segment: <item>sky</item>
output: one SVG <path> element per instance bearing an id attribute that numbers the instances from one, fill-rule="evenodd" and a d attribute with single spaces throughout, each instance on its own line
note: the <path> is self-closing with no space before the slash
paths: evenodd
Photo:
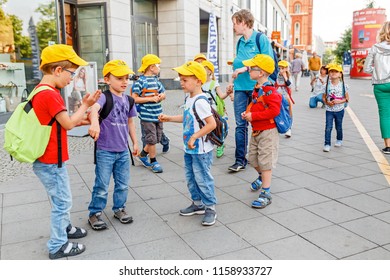
<path id="1" fill-rule="evenodd" d="M 313 35 L 320 36 L 323 41 L 338 41 L 347 28 L 352 26 L 353 11 L 364 9 L 367 5 L 367 0 L 313 0 Z M 377 8 L 386 8 L 387 20 L 390 20 L 390 0 L 375 0 L 374 7 Z"/>

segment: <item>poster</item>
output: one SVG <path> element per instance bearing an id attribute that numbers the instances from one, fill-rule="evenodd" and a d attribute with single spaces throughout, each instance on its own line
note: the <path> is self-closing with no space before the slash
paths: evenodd
<path id="1" fill-rule="evenodd" d="M 214 67 L 214 75 L 217 81 L 219 80 L 219 76 L 218 57 L 218 43 L 217 26 L 216 15 L 215 17 L 214 13 L 210 13 L 209 22 L 208 34 L 207 55 L 207 60 L 208 60 L 213 63 Z"/>
<path id="2" fill-rule="evenodd" d="M 352 63 L 350 71 L 350 74 L 351 78 L 371 78 L 371 74 L 365 73 L 364 70 L 364 65 L 369 49 L 364 49 L 362 50 L 353 50 L 351 51 Z"/>

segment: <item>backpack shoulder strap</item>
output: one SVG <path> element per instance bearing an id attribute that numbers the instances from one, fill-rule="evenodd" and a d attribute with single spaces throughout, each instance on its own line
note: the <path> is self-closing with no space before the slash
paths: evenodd
<path id="1" fill-rule="evenodd" d="M 195 117 L 197 121 L 200 125 L 200 127 L 203 127 L 204 125 L 203 121 L 200 118 L 196 110 L 196 105 L 195 107 L 196 102 L 200 99 L 204 99 L 205 100 L 209 103 L 209 100 L 204 96 L 200 96 L 196 98 L 193 104 L 193 112 Z"/>
<path id="2" fill-rule="evenodd" d="M 32 99 L 34 96 L 42 91 L 46 90 L 50 90 L 54 91 L 53 90 L 51 87 L 47 86 L 38 86 L 34 88 L 32 92 L 28 95 L 27 99 L 28 101 Z"/>
<path id="3" fill-rule="evenodd" d="M 260 38 L 263 33 L 260 31 L 261 32 L 257 32 L 256 37 L 256 44 L 259 51 L 259 53 L 261 53 L 260 40 Z"/>
<path id="4" fill-rule="evenodd" d="M 108 90 L 107 90 L 102 93 L 105 95 L 106 99 L 106 101 L 102 108 L 101 108 L 99 116 L 99 123 L 100 123 L 108 116 L 111 111 L 113 107 L 113 100 L 112 93 Z"/>
<path id="5" fill-rule="evenodd" d="M 135 101 L 133 97 L 129 95 L 127 95 L 129 102 L 130 108 L 129 106 L 130 111 L 133 107 L 135 103 Z"/>

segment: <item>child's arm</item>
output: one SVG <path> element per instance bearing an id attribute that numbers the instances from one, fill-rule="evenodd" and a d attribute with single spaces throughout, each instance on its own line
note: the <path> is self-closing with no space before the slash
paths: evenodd
<path id="1" fill-rule="evenodd" d="M 79 108 L 72 116 L 69 116 L 67 112 L 63 111 L 59 113 L 55 116 L 56 119 L 65 130 L 69 130 L 80 124 L 83 119 L 84 119 L 84 115 L 90 106 L 94 105 L 99 98 L 100 98 L 101 92 L 102 91 L 98 90 L 94 93 L 88 93 L 83 97 L 81 106 Z"/>
<path id="2" fill-rule="evenodd" d="M 89 134 L 96 142 L 99 137 L 100 133 L 99 115 L 100 105 L 97 103 L 95 103 L 91 108 L 90 112 L 88 116 L 89 119 L 91 124 L 89 129 L 88 132 Z"/>
<path id="3" fill-rule="evenodd" d="M 212 115 L 208 117 L 203 120 L 207 123 L 203 127 L 191 136 L 188 142 L 188 145 L 189 149 L 194 149 L 195 147 L 194 142 L 195 144 L 196 139 L 197 139 L 206 135 L 212 131 L 216 128 L 216 123 L 214 118 Z"/>
<path id="4" fill-rule="evenodd" d="M 159 96 L 157 95 L 145 97 L 141 97 L 136 93 L 132 93 L 132 95 L 131 95 L 134 99 L 136 104 L 152 102 L 158 103 L 160 100 Z"/>
<path id="5" fill-rule="evenodd" d="M 128 125 L 130 138 L 132 142 L 133 146 L 132 154 L 136 156 L 137 155 L 138 155 L 140 151 L 139 150 L 138 143 L 137 139 L 136 132 L 135 124 L 132 117 L 130 118 L 128 118 Z"/>
<path id="6" fill-rule="evenodd" d="M 182 123 L 183 121 L 183 115 L 170 116 L 168 115 L 161 114 L 158 118 L 160 122 L 173 122 Z"/>
<path id="7" fill-rule="evenodd" d="M 219 86 L 215 88 L 216 92 L 216 93 L 220 98 L 224 100 L 225 99 L 226 99 L 229 95 L 232 101 L 234 98 L 233 91 L 225 91 L 227 92 L 223 93 L 220 87 Z"/>

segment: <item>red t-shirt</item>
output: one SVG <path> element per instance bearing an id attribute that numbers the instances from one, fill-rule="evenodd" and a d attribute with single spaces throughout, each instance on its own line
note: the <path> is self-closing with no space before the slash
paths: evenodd
<path id="1" fill-rule="evenodd" d="M 33 97 L 32 104 L 35 112 L 41 124 L 45 125 L 49 124 L 53 117 L 55 117 L 59 113 L 66 110 L 65 104 L 60 94 L 59 90 L 45 84 L 40 84 L 37 86 L 49 86 L 54 90 L 43 90 Z M 50 137 L 49 142 L 44 154 L 38 159 L 41 163 L 54 164 L 58 163 L 57 124 L 58 123 L 54 122 L 52 128 Z M 69 160 L 67 138 L 67 133 L 64 128 L 60 127 L 61 131 L 62 158 L 62 162 Z"/>

